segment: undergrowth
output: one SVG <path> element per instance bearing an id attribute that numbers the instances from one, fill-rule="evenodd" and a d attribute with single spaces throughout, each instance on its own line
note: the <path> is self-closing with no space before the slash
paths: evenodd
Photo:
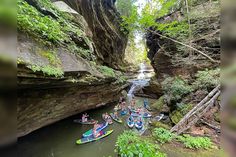
<path id="1" fill-rule="evenodd" d="M 119 135 L 119 136 L 116 143 L 116 149 L 119 155 L 119 156 L 124 157 L 166 157 L 166 155 L 157 150 L 159 149 L 157 145 L 145 140 L 131 131 L 125 131 L 123 134 Z"/>

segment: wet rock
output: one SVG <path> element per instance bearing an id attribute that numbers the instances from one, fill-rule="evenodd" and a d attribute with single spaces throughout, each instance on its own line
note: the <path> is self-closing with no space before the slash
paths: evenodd
<path id="1" fill-rule="evenodd" d="M 142 90 L 144 94 L 149 95 L 153 98 L 157 98 L 161 96 L 162 95 L 162 91 L 161 86 L 157 79 L 154 77 L 152 77 L 149 82 L 149 85 L 143 88 Z"/>

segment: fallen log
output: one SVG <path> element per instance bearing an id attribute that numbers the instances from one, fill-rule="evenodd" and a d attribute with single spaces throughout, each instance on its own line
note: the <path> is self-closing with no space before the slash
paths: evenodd
<path id="1" fill-rule="evenodd" d="M 196 113 L 196 110 L 205 104 L 206 104 L 207 101 L 218 91 L 219 91 L 220 87 L 220 85 L 219 85 L 211 91 L 203 100 L 190 111 L 181 119 L 179 123 L 174 126 L 171 130 L 172 131 L 176 131 L 178 127 L 179 126 L 183 124 L 184 122 L 185 124 L 185 121 L 195 113 Z"/>
<path id="2" fill-rule="evenodd" d="M 205 125 L 206 125 L 211 128 L 217 131 L 218 132 L 220 132 L 221 128 L 220 130 L 220 127 L 218 127 L 209 123 L 202 119 L 200 119 L 200 122 Z"/>

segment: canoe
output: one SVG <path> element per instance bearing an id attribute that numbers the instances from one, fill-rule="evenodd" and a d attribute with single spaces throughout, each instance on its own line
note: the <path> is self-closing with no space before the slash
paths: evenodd
<path id="1" fill-rule="evenodd" d="M 140 123 L 142 124 L 137 124 L 139 123 L 135 122 L 135 126 L 137 130 L 139 130 L 143 128 L 143 122 Z"/>
<path id="2" fill-rule="evenodd" d="M 87 143 L 99 140 L 105 137 L 110 135 L 113 131 L 114 130 L 108 130 L 110 131 L 106 131 L 102 134 L 101 132 L 101 135 L 99 137 L 95 138 L 93 136 L 87 137 L 82 138 L 76 141 L 76 145 L 77 143 L 78 145 Z"/>
<path id="3" fill-rule="evenodd" d="M 102 116 L 103 120 L 109 124 L 109 125 L 113 124 L 113 123 L 111 116 L 108 120 L 103 117 L 103 114 Z"/>
<path id="4" fill-rule="evenodd" d="M 122 120 L 119 118 L 115 118 L 114 114 L 112 113 L 110 113 L 110 115 L 114 121 L 119 122 L 117 123 L 122 123 Z"/>
<path id="5" fill-rule="evenodd" d="M 86 122 L 82 122 L 82 120 L 80 119 L 76 119 L 74 120 L 73 121 L 73 122 L 81 124 L 92 125 L 90 124 L 95 124 L 96 121 L 92 119 L 93 120 L 89 120 Z"/>
<path id="6" fill-rule="evenodd" d="M 99 125 L 101 126 L 95 131 L 99 131 L 98 132 L 104 129 L 108 126 L 108 123 L 106 122 Z M 82 135 L 84 137 L 88 137 L 92 135 L 93 135 L 93 129 L 91 129 L 89 130 Z"/>
<path id="7" fill-rule="evenodd" d="M 122 115 L 126 115 L 127 114 L 127 110 L 124 110 L 119 113 Z"/>
<path id="8" fill-rule="evenodd" d="M 133 128 L 134 126 L 134 121 L 129 119 L 128 117 L 127 122 L 127 124 L 129 128 Z"/>

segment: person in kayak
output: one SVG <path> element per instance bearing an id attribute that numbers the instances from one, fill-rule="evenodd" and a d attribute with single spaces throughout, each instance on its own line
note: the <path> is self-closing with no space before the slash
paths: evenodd
<path id="1" fill-rule="evenodd" d="M 140 116 L 137 121 L 137 123 L 139 126 L 142 125 L 143 121 L 142 123 L 142 118 Z"/>
<path id="2" fill-rule="evenodd" d="M 131 116 L 130 115 L 128 120 L 130 121 L 134 121 L 134 118 Z"/>
<path id="3" fill-rule="evenodd" d="M 136 99 L 132 98 L 131 103 L 131 108 L 134 109 L 136 104 L 135 100 Z"/>
<path id="4" fill-rule="evenodd" d="M 89 115 L 86 113 L 82 115 L 82 121 L 83 123 L 88 121 L 88 119 Z"/>
<path id="5" fill-rule="evenodd" d="M 118 113 L 116 112 L 114 112 L 114 118 L 116 119 L 120 118 L 118 116 Z"/>
<path id="6" fill-rule="evenodd" d="M 97 123 L 99 122 L 97 120 L 94 124 L 93 133 L 94 138 L 96 138 L 100 136 L 102 134 L 96 130 L 101 126 Z"/>

